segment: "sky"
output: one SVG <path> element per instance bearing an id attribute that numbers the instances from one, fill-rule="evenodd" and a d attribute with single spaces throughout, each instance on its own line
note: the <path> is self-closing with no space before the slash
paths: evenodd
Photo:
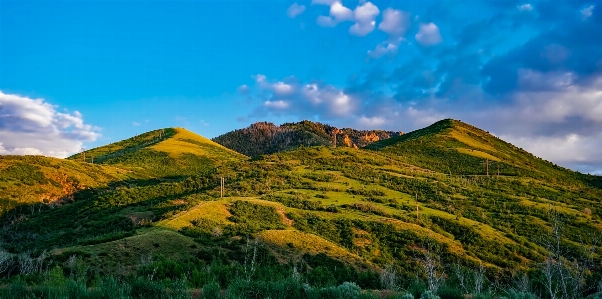
<path id="1" fill-rule="evenodd" d="M 447 117 L 462 120 L 557 164 L 586 173 L 602 174 L 602 7 L 602 1 L 427 0 L 417 1 L 316 0 L 132 1 L 14 1 L 0 0 L 0 154 L 39 154 L 64 158 L 80 150 L 124 139 L 157 128 L 184 127 L 209 139 L 258 121 L 281 123 L 308 119 L 342 127 L 410 132 Z"/>

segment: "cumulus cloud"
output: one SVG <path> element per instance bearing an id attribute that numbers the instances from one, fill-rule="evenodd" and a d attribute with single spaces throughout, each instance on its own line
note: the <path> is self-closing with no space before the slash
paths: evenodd
<path id="1" fill-rule="evenodd" d="M 330 5 L 329 16 L 318 16 L 317 21 L 316 19 L 317 24 L 323 27 L 333 27 L 344 21 L 351 21 L 355 23 L 348 29 L 350 34 L 358 36 L 365 36 L 374 30 L 376 26 L 376 17 L 381 13 L 377 6 L 370 2 L 361 1 L 359 5 L 353 10 L 343 5 L 341 1 L 313 0 L 312 4 Z"/>
<path id="2" fill-rule="evenodd" d="M 378 44 L 374 50 L 369 50 L 368 52 L 368 56 L 372 58 L 377 59 L 383 56 L 387 55 L 392 56 L 396 54 L 398 50 L 398 43 L 393 43 L 385 41 L 384 43 Z"/>
<path id="3" fill-rule="evenodd" d="M 330 6 L 329 16 L 319 16 L 317 19 L 317 24 L 323 27 L 333 27 L 340 23 L 344 21 L 349 21 L 353 20 L 353 11 L 350 9 L 342 5 L 340 1 L 334 1 Z"/>
<path id="4" fill-rule="evenodd" d="M 439 31 L 438 26 L 431 22 L 432 23 L 421 24 L 418 32 L 415 36 L 416 41 L 421 45 L 426 47 L 431 46 L 438 44 L 442 42 L 442 37 Z"/>
<path id="5" fill-rule="evenodd" d="M 67 113 L 58 112 L 55 107 L 41 99 L 34 99 L 12 94 L 5 94 L 0 91 L 0 154 L 13 154 L 17 155 L 30 154 L 53 156 L 63 158 L 77 152 L 82 146 L 84 142 L 94 141 L 100 136 L 97 129 L 84 123 L 83 117 L 79 112 Z"/>
<path id="6" fill-rule="evenodd" d="M 261 104 L 253 113 L 250 117 L 263 117 L 268 114 L 281 115 L 301 115 L 306 118 L 312 118 L 317 117 L 321 119 L 339 119 L 353 116 L 358 107 L 358 101 L 351 95 L 342 90 L 321 82 L 314 82 L 304 83 L 293 77 L 286 78 L 284 81 L 269 81 L 263 75 L 257 75 L 261 80 L 256 79 L 257 87 L 257 92 L 256 97 L 262 100 Z"/>
<path id="7" fill-rule="evenodd" d="M 304 5 L 300 5 L 295 2 L 288 8 L 287 12 L 287 16 L 291 18 L 295 18 L 297 16 L 301 14 L 305 11 L 305 7 Z"/>
<path id="8" fill-rule="evenodd" d="M 388 34 L 390 38 L 395 39 L 399 38 L 404 36 L 411 23 L 410 22 L 410 14 L 404 11 L 388 8 L 383 11 L 383 17 L 378 27 L 378 29 Z"/>
<path id="9" fill-rule="evenodd" d="M 375 19 L 380 13 L 380 11 L 377 6 L 376 6 L 370 2 L 366 2 L 356 7 L 354 11 L 354 18 L 355 24 L 352 25 L 349 30 L 350 34 L 358 36 L 364 36 L 372 32 L 375 28 Z"/>

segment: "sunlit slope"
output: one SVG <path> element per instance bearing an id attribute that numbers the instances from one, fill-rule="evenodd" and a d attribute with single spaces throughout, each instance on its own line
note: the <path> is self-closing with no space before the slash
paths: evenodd
<path id="1" fill-rule="evenodd" d="M 44 204 L 53 205 L 71 201 L 74 193 L 87 188 L 93 188 L 124 179 L 129 176 L 129 172 L 112 166 L 96 165 L 68 160 L 39 156 L 0 156 L 0 215 L 22 204 Z"/>
<path id="2" fill-rule="evenodd" d="M 69 159 L 85 161 L 96 163 L 115 165 L 132 170 L 141 175 L 163 176 L 193 175 L 207 172 L 224 163 L 245 159 L 244 155 L 237 153 L 201 136 L 182 128 L 167 128 L 152 131 L 121 141 L 86 151 L 70 157 Z"/>
<path id="3" fill-rule="evenodd" d="M 445 119 L 425 128 L 417 130 L 401 136 L 381 141 L 368 145 L 365 149 L 377 150 L 387 154 L 392 154 L 409 163 L 444 173 L 455 175 L 517 175 L 533 177 L 542 177 L 563 178 L 567 176 L 573 176 L 573 172 L 541 159 L 474 126 L 452 119 Z"/>

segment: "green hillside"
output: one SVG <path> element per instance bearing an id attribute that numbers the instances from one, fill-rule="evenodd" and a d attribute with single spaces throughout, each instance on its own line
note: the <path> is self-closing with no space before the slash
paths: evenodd
<path id="1" fill-rule="evenodd" d="M 389 138 L 393 136 L 398 136 L 403 133 L 390 131 L 374 130 L 357 130 L 349 128 L 339 129 L 335 127 L 317 122 L 306 121 L 302 121 L 297 123 L 287 123 L 277 126 L 272 123 L 262 122 L 255 123 L 247 128 L 237 130 L 224 134 L 213 139 L 216 142 L 224 146 L 251 157 L 263 154 L 271 154 L 277 152 L 294 149 L 300 146 L 328 146 L 333 144 L 334 136 L 336 136 L 336 142 L 337 146 L 349 147 L 363 147 L 372 142 Z"/>
<path id="2" fill-rule="evenodd" d="M 425 128 L 414 131 L 404 135 L 366 145 L 366 149 L 379 151 L 396 157 L 410 164 L 426 167 L 432 170 L 453 175 L 501 175 L 524 176 L 557 180 L 569 177 L 579 177 L 574 172 L 558 166 L 537 157 L 480 129 L 457 120 L 445 119 Z"/>
<path id="3" fill-rule="evenodd" d="M 99 164 L 118 166 L 132 171 L 144 177 L 159 177 L 193 175 L 210 171 L 221 164 L 246 159 L 243 155 L 228 149 L 210 140 L 181 128 L 166 128 L 152 131 L 121 141 L 104 146 L 88 150 L 69 157 L 70 160 L 91 162 Z"/>
<path id="4" fill-rule="evenodd" d="M 195 290 L 216 285 L 230 298 L 263 298 L 284 288 L 290 290 L 277 298 L 342 298 L 343 282 L 353 282 L 363 289 L 382 290 L 362 295 L 383 298 L 410 292 L 419 297 L 434 281 L 424 270 L 430 257 L 436 274 L 446 279 L 437 282 L 440 298 L 463 298 L 464 293 L 491 299 L 510 292 L 520 277 L 528 277 L 526 291 L 548 299 L 543 271 L 546 265 L 555 269 L 551 277 L 556 283 L 560 274 L 579 282 L 579 297 L 594 293 L 602 272 L 602 250 L 592 246 L 602 233 L 602 189 L 595 187 L 599 177 L 583 175 L 555 166 L 474 127 L 455 120 L 444 120 L 420 130 L 370 144 L 365 150 L 351 147 L 305 146 L 259 156 L 251 159 L 183 129 L 158 130 L 89 151 L 73 156 L 66 160 L 31 157 L 2 157 L 0 163 L 49 172 L 41 163 L 65 163 L 73 174 L 114 172 L 114 175 L 72 192 L 70 201 L 58 206 L 38 204 L 36 209 L 21 208 L 21 214 L 3 218 L 0 258 L 6 257 L 8 268 L 0 273 L 11 286 L 24 276 L 43 291 L 51 271 L 92 291 L 104 286 L 93 277 L 117 277 L 129 285 L 171 294 L 181 287 L 193 297 Z M 2 184 L 14 184 L 17 179 L 31 179 L 26 188 L 11 188 L 12 200 L 26 197 L 32 188 L 48 185 L 35 171 L 5 180 L 16 172 L 3 165 Z M 28 260 L 39 261 L 43 255 L 43 266 L 25 276 L 21 264 Z M 475 290 L 474 279 L 479 272 L 485 275 L 482 291 Z M 465 272 L 472 286 L 462 287 Z M 553 235 L 553 227 L 563 227 Z M 321 292 L 333 292 L 330 297 Z"/>

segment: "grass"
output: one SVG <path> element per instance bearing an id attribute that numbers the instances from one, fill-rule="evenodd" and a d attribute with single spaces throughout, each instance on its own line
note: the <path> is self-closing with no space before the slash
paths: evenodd
<path id="1" fill-rule="evenodd" d="M 230 200 L 221 200 L 219 201 L 213 201 L 203 202 L 186 211 L 179 214 L 170 219 L 165 220 L 157 225 L 160 226 L 177 230 L 184 228 L 182 227 L 192 226 L 191 222 L 201 218 L 208 219 L 221 224 L 232 224 L 228 219 L 231 215 L 227 206 Z"/>
<path id="2" fill-rule="evenodd" d="M 175 128 L 175 134 L 170 138 L 154 145 L 150 146 L 151 149 L 169 154 L 171 157 L 176 158 L 185 153 L 209 157 L 210 159 L 219 160 L 235 160 L 244 159 L 245 156 L 224 147 L 208 139 L 182 128 Z"/>

